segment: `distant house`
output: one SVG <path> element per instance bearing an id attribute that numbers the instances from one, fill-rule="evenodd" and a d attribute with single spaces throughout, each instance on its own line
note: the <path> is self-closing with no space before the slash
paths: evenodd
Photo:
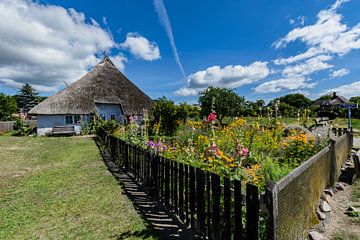
<path id="1" fill-rule="evenodd" d="M 96 111 L 104 120 L 114 119 L 123 123 L 127 116 L 133 115 L 142 116 L 144 110 L 150 111 L 153 101 L 118 70 L 108 57 L 103 57 L 105 58 L 87 74 L 66 88 L 43 101 L 29 111 L 29 114 L 37 116 L 37 134 L 42 135 L 51 133 L 55 127 L 68 126 L 72 126 L 76 133 L 80 133 L 81 127 L 80 122 L 90 122 Z"/>

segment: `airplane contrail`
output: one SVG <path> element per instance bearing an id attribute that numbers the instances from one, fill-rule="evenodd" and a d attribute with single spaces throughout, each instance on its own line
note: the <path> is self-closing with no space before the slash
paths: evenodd
<path id="1" fill-rule="evenodd" d="M 159 17 L 160 22 L 164 28 L 166 32 L 169 39 L 170 43 L 174 56 L 176 62 L 180 69 L 182 74 L 183 74 L 184 78 L 186 78 L 186 76 L 182 65 L 177 50 L 174 39 L 171 25 L 170 20 L 168 16 L 167 11 L 163 2 L 163 0 L 154 0 L 154 6 L 157 13 Z"/>

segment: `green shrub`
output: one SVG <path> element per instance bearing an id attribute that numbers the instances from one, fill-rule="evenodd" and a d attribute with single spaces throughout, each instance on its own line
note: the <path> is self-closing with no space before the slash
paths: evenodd
<path id="1" fill-rule="evenodd" d="M 32 130 L 26 122 L 20 119 L 17 119 L 14 125 L 14 131 L 13 135 L 16 136 L 28 136 Z"/>

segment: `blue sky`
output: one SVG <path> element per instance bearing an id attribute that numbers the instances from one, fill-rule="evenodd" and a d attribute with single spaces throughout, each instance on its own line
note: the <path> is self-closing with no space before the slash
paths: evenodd
<path id="1" fill-rule="evenodd" d="M 360 51 L 360 1 L 352 0 L 315 0 L 241 1 L 231 0 L 217 1 L 213 0 L 203 1 L 163 1 L 117 0 L 95 1 L 82 0 L 72 1 L 58 0 L 24 1 L 3 0 L 0 4 L 0 17 L 4 20 L 0 24 L 0 51 L 4 53 L 0 58 L 0 88 L 3 93 L 14 94 L 22 83 L 30 82 L 44 95 L 50 95 L 77 79 L 98 62 L 105 50 L 122 72 L 152 98 L 166 96 L 178 102 L 183 101 L 196 102 L 198 93 L 210 85 L 233 88 L 241 95 L 250 100 L 263 99 L 267 100 L 289 93 L 300 92 L 313 99 L 328 92 L 335 91 L 348 97 L 360 94 L 360 67 L 359 63 Z M 172 31 L 174 46 L 172 43 L 169 31 Z"/>

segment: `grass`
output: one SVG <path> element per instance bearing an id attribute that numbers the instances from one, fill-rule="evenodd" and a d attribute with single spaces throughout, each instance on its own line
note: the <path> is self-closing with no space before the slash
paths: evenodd
<path id="1" fill-rule="evenodd" d="M 360 236 L 358 236 L 354 234 L 345 232 L 344 230 L 343 232 L 339 232 L 335 234 L 335 236 L 330 239 L 334 240 L 360 240 Z"/>
<path id="2" fill-rule="evenodd" d="M 22 137 L 0 137 L 0 239 L 156 239 L 152 232 L 134 209 L 132 204 L 125 195 L 121 194 L 122 189 L 118 183 L 106 169 L 96 145 L 91 139 L 74 137 L 70 138 Z"/>

